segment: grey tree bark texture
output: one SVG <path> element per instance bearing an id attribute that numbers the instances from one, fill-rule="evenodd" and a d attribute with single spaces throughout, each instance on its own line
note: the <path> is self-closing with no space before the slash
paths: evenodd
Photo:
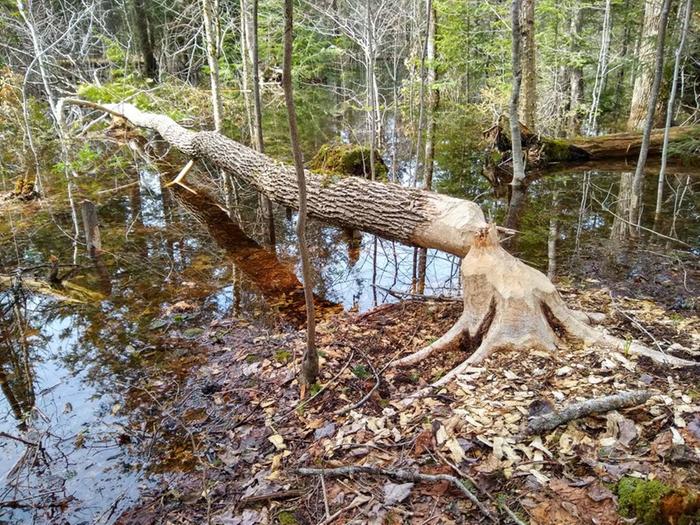
<path id="1" fill-rule="evenodd" d="M 642 142 L 632 184 L 631 198 L 628 218 L 630 236 L 638 237 L 638 230 L 637 225 L 640 220 L 641 210 L 642 191 L 644 178 L 644 170 L 648 154 L 650 138 L 653 127 L 656 108 L 663 73 L 665 42 L 665 36 L 671 0 L 664 0 L 660 17 L 656 52 L 654 76 L 648 103 L 646 117 L 644 124 Z"/>
<path id="2" fill-rule="evenodd" d="M 521 13 L 522 19 L 522 53 L 523 57 L 522 90 L 523 98 L 521 110 L 523 123 L 532 131 L 536 131 L 537 89 L 536 52 L 535 29 L 535 0 L 523 0 Z"/>
<path id="3" fill-rule="evenodd" d="M 307 345 L 302 360 L 302 385 L 311 386 L 317 379 L 319 368 L 319 358 L 315 343 L 315 322 L 313 292 L 313 285 L 311 281 L 311 265 L 306 236 L 307 198 L 306 178 L 298 133 L 296 112 L 293 94 L 292 77 L 293 25 L 293 0 L 285 0 L 284 27 L 283 86 L 290 130 L 290 138 L 296 176 L 299 209 L 297 226 L 296 230 L 302 265 L 302 273 L 307 315 Z"/>
<path id="4" fill-rule="evenodd" d="M 519 101 L 522 75 L 521 52 L 521 31 L 520 26 L 521 8 L 522 0 L 512 0 L 511 14 L 512 34 L 512 91 L 510 101 L 510 115 L 509 113 L 511 131 L 513 176 L 512 183 L 515 186 L 522 185 L 525 177 L 525 170 L 524 166 L 519 117 Z"/>

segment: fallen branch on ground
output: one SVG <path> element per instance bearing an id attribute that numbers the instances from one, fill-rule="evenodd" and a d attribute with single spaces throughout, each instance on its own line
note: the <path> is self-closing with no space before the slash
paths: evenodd
<path id="1" fill-rule="evenodd" d="M 532 418 L 527 425 L 527 434 L 539 434 L 550 431 L 563 424 L 573 420 L 593 414 L 609 412 L 610 411 L 639 405 L 644 403 L 651 397 L 651 393 L 647 391 L 637 390 L 598 398 L 590 399 L 582 402 L 571 404 L 560 411 L 552 412 Z"/>
<path id="2" fill-rule="evenodd" d="M 334 468 L 298 468 L 297 473 L 301 475 L 321 475 L 333 477 L 338 477 L 349 476 L 355 474 L 366 474 L 384 476 L 390 477 L 398 480 L 410 482 L 426 482 L 433 483 L 441 481 L 447 481 L 472 502 L 479 510 L 482 514 L 495 523 L 498 523 L 498 518 L 491 513 L 479 500 L 460 480 L 453 476 L 445 474 L 429 475 L 405 469 L 388 469 L 372 466 L 345 466 Z"/>

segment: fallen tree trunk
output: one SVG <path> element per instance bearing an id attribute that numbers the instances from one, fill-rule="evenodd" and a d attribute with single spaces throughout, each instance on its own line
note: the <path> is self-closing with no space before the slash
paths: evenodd
<path id="1" fill-rule="evenodd" d="M 437 249 L 460 256 L 467 254 L 474 232 L 487 224 L 482 211 L 475 203 L 435 193 L 352 177 L 325 177 L 306 170 L 309 216 L 343 227 L 358 229 L 407 244 Z M 72 103 L 95 108 L 125 119 L 136 126 L 157 131 L 162 138 L 187 156 L 206 160 L 246 182 L 278 204 L 294 209 L 298 207 L 298 192 L 294 168 L 255 151 L 216 132 L 205 131 L 195 132 L 181 126 L 167 116 L 144 112 L 129 103 L 101 105 L 79 100 L 65 99 L 61 103 Z"/>
<path id="2" fill-rule="evenodd" d="M 575 137 L 571 139 L 562 139 L 536 134 L 521 124 L 521 140 L 523 149 L 527 156 L 527 165 L 529 170 L 543 169 L 554 164 L 609 160 L 622 160 L 627 159 L 636 161 L 642 143 L 642 134 L 626 132 L 592 137 Z M 484 132 L 485 140 L 502 155 L 495 166 L 502 166 L 510 161 L 511 143 L 511 135 L 506 122 L 502 118 L 499 123 Z M 669 142 L 673 144 L 700 134 L 700 126 L 685 126 L 669 128 Z M 664 129 L 652 130 L 649 147 L 649 157 L 660 156 L 663 144 Z"/>
<path id="3" fill-rule="evenodd" d="M 430 192 L 351 177 L 330 180 L 306 171 L 309 215 L 337 225 L 364 230 L 384 237 L 427 248 L 435 248 L 464 257 L 462 264 L 462 280 L 464 288 L 464 310 L 460 319 L 450 331 L 429 347 L 398 361 L 396 365 L 411 365 L 438 351 L 461 346 L 474 352 L 465 362 L 435 384 L 439 387 L 463 371 L 466 367 L 483 359 L 496 349 L 505 348 L 521 349 L 540 348 L 554 351 L 563 333 L 603 346 L 647 356 L 661 363 L 679 366 L 694 366 L 698 364 L 610 336 L 589 326 L 585 314 L 570 310 L 547 277 L 513 257 L 500 246 L 495 226 L 487 224 L 481 210 L 475 203 Z M 247 182 L 274 201 L 291 208 L 297 207 L 297 184 L 294 169 L 215 132 L 194 132 L 184 128 L 166 116 L 143 112 L 129 104 L 98 105 L 81 101 L 69 101 L 110 112 L 138 126 L 157 131 L 163 139 L 190 157 L 204 159 Z"/>

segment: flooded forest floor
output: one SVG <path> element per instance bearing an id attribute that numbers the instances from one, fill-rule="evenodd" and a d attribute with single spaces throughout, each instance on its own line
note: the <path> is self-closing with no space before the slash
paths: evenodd
<path id="1" fill-rule="evenodd" d="M 195 367 L 175 390 L 166 377 L 139 385 L 144 395 L 159 400 L 160 425 L 174 429 L 173 438 L 181 443 L 181 457 L 172 456 L 172 447 L 164 447 L 165 456 L 152 455 L 154 463 L 181 463 L 181 474 L 169 474 L 117 522 L 122 523 L 223 523 L 227 524 L 296 523 L 482 523 L 595 524 L 640 523 L 692 524 L 700 517 L 700 395 L 697 372 L 661 368 L 645 358 L 586 347 L 572 340 L 556 354 L 523 349 L 499 352 L 438 392 L 402 406 L 399 401 L 438 378 L 467 357 L 459 352 L 436 356 L 414 368 L 392 370 L 386 363 L 420 348 L 446 331 L 462 312 L 459 300 L 437 299 L 408 299 L 358 314 L 340 312 L 318 326 L 318 347 L 322 357 L 319 387 L 300 403 L 297 365 L 305 344 L 302 333 L 263 329 L 243 320 L 214 320 L 195 340 L 185 339 Z M 584 276 L 560 280 L 559 287 L 570 306 L 605 313 L 604 327 L 617 336 L 671 347 L 681 355 L 697 357 L 700 322 L 695 305 L 678 304 L 676 291 L 698 282 L 699 270 L 650 254 L 648 265 L 658 265 L 652 273 L 629 272 L 613 292 L 603 283 Z M 650 391 L 653 397 L 640 406 L 577 419 L 538 437 L 523 433 L 528 418 L 585 399 L 639 389 Z M 446 478 L 425 482 L 400 480 L 384 474 L 353 473 L 338 477 L 299 474 L 299 467 L 333 468 L 356 465 L 419 471 L 423 474 L 455 476 L 478 498 L 480 508 Z M 206 314 L 191 302 L 180 305 L 199 327 Z M 157 449 L 145 430 L 130 436 L 131 442 Z M 665 289 L 654 302 L 644 295 L 647 285 Z"/>

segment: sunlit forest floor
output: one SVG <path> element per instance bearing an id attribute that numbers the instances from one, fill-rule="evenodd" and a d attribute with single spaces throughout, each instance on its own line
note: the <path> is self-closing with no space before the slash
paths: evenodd
<path id="1" fill-rule="evenodd" d="M 459 301 L 434 299 L 387 304 L 361 314 L 343 313 L 320 324 L 317 341 L 322 358 L 320 385 L 301 403 L 295 366 L 305 344 L 301 334 L 263 329 L 241 320 L 214 321 L 196 340 L 197 368 L 184 387 L 173 394 L 171 382 L 163 378 L 140 387 L 161 404 L 162 424 L 175 428 L 174 437 L 189 443 L 174 457 L 170 446 L 151 444 L 165 454 L 154 461 L 183 467 L 120 519 L 120 523 L 204 523 L 249 524 L 272 523 L 488 523 L 490 519 L 449 482 L 408 483 L 385 476 L 301 476 L 299 466 L 334 467 L 360 464 L 386 468 L 419 468 L 422 474 L 451 475 L 462 481 L 500 524 L 515 519 L 544 525 L 631 523 L 697 523 L 699 512 L 700 395 L 697 372 L 661 368 L 644 358 L 587 347 L 573 340 L 556 354 L 522 348 L 499 352 L 440 391 L 402 406 L 400 401 L 447 372 L 466 357 L 462 354 L 439 355 L 413 369 L 396 370 L 385 366 L 394 359 L 422 347 L 446 331 L 462 312 Z M 644 277 L 633 275 L 621 286 L 635 287 L 635 293 L 612 298 L 604 284 L 590 278 L 559 285 L 570 306 L 605 313 L 604 327 L 621 337 L 642 339 L 649 344 L 674 338 L 681 355 L 695 355 L 700 325 L 693 308 L 673 303 L 673 287 L 684 287 L 698 279 L 698 269 L 670 265 L 662 274 L 669 296 L 656 303 L 643 298 Z M 578 400 L 641 389 L 650 391 L 653 397 L 640 406 L 574 420 L 541 436 L 524 435 L 527 419 Z M 194 315 L 198 305 L 183 302 L 179 308 Z"/>

